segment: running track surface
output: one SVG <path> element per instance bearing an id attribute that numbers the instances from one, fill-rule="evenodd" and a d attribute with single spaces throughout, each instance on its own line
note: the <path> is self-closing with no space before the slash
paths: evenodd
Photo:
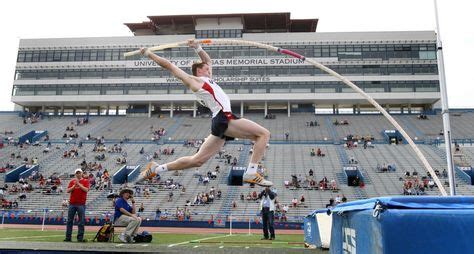
<path id="1" fill-rule="evenodd" d="M 149 232 L 162 233 L 187 234 L 222 234 L 229 233 L 229 228 L 198 228 L 176 227 L 140 227 L 141 230 L 145 230 Z M 41 225 L 19 224 L 4 224 L 3 226 L 4 228 L 27 229 L 35 229 L 40 230 L 42 226 Z M 302 229 L 296 230 L 283 229 L 275 230 L 276 234 L 284 234 L 299 235 L 303 235 L 304 233 Z M 63 225 L 45 225 L 45 230 L 50 230 L 65 231 L 67 226 Z M 250 231 L 247 229 L 232 229 L 232 233 L 241 234 L 245 234 Z M 101 226 L 87 226 L 84 228 L 88 231 L 96 232 Z M 251 229 L 251 234 L 258 234 L 262 233 L 262 229 Z"/>

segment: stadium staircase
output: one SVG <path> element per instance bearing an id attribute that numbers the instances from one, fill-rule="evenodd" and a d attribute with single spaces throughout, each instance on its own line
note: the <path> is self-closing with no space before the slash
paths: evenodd
<path id="1" fill-rule="evenodd" d="M 176 117 L 176 120 L 170 128 L 166 130 L 166 135 L 164 136 L 170 137 L 174 136 L 174 135 L 179 127 L 182 125 L 184 119 L 182 118 L 184 117 Z M 166 142 L 166 140 L 162 138 L 159 143 L 161 144 L 165 144 Z"/>
<path id="2" fill-rule="evenodd" d="M 409 129 L 413 131 L 418 139 L 423 139 L 425 138 L 425 134 L 411 122 L 409 118 L 405 117 L 400 117 L 401 121 L 402 121 L 404 126 Z"/>
<path id="3" fill-rule="evenodd" d="M 344 149 L 341 145 L 336 145 L 337 154 L 341 164 L 343 167 L 348 166 L 354 166 L 350 164 L 348 162 L 348 157 Z M 359 187 L 354 187 L 353 190 L 356 197 L 360 199 L 364 199 L 368 198 L 367 192 L 363 189 Z M 365 171 L 365 173 L 359 168 L 364 178 L 365 188 L 367 188 L 367 185 L 370 184 L 370 179 Z M 344 172 L 340 172 L 342 173 L 336 174 L 338 179 L 338 180 L 342 178 L 344 179 L 344 184 L 348 185 Z M 342 182 L 339 182 L 338 185 L 341 186 Z"/>
<path id="4" fill-rule="evenodd" d="M 326 127 L 327 127 L 333 141 L 334 145 L 338 145 L 341 144 L 337 134 L 337 132 L 333 125 L 333 124 L 329 116 L 327 116 L 325 117 Z"/>
<path id="5" fill-rule="evenodd" d="M 429 148 L 437 155 L 443 160 L 446 161 L 446 152 L 438 147 L 433 145 L 430 145 Z M 457 170 L 454 170 L 455 174 L 455 178 L 458 179 L 462 180 L 463 183 L 468 185 L 472 184 L 466 180 L 462 177 L 460 177 L 456 171 Z M 455 164 L 454 166 L 456 166 Z"/>

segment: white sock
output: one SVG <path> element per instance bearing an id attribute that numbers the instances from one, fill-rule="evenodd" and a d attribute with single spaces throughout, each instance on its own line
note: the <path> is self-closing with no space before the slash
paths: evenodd
<path id="1" fill-rule="evenodd" d="M 163 171 L 168 171 L 167 165 L 165 164 L 161 165 L 158 165 L 160 166 L 156 167 L 154 171 L 156 172 L 154 173 L 165 172 Z"/>
<path id="2" fill-rule="evenodd" d="M 249 164 L 245 173 L 248 174 L 255 174 L 257 173 L 257 169 L 258 165 L 257 163 L 249 163 Z"/>

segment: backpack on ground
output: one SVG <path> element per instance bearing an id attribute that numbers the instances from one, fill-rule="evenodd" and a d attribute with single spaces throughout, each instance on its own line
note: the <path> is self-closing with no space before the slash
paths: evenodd
<path id="1" fill-rule="evenodd" d="M 152 236 L 149 232 L 145 231 L 142 232 L 138 234 L 134 237 L 134 241 L 137 243 L 148 243 L 152 241 Z"/>
<path id="2" fill-rule="evenodd" d="M 97 239 L 98 242 L 107 242 L 111 241 L 111 237 L 113 233 L 113 226 L 111 223 L 107 222 L 99 229 L 99 230 L 93 240 L 94 241 Z"/>

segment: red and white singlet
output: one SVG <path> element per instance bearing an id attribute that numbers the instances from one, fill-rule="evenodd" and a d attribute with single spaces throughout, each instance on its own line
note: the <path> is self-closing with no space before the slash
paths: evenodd
<path id="1" fill-rule="evenodd" d="M 201 89 L 193 93 L 198 97 L 198 101 L 202 104 L 210 109 L 212 114 L 214 118 L 221 110 L 224 112 L 231 112 L 231 107 L 230 100 L 227 94 L 223 91 L 221 87 L 211 79 L 206 77 L 199 77 L 204 83 Z"/>

